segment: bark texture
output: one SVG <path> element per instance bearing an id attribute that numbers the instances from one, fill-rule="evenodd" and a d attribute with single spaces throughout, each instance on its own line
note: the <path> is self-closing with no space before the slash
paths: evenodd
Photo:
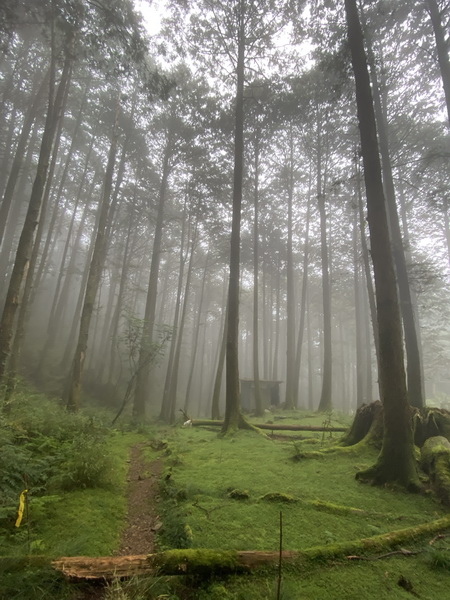
<path id="1" fill-rule="evenodd" d="M 413 432 L 407 393 L 403 353 L 403 342 L 396 280 L 390 242 L 378 147 L 374 108 L 362 33 L 356 0 L 345 0 L 349 44 L 351 52 L 353 70 L 355 78 L 357 109 L 363 159 L 372 257 L 375 277 L 377 314 L 380 352 L 379 369 L 379 381 L 380 395 L 384 411 L 384 431 L 382 448 L 376 464 L 365 472 L 359 473 L 359 478 L 378 484 L 396 482 L 410 489 L 417 489 L 419 485 L 417 469 L 414 453 Z"/>

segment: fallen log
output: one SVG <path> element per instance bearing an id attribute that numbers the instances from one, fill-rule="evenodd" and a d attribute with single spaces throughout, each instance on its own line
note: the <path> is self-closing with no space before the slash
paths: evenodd
<path id="1" fill-rule="evenodd" d="M 347 432 L 348 428 L 346 427 L 330 427 L 306 425 L 284 424 L 260 423 L 262 424 L 252 424 L 259 429 L 278 431 L 301 431 L 324 432 Z M 224 421 L 214 420 L 191 420 L 192 426 L 201 426 L 222 427 Z"/>
<path id="2" fill-rule="evenodd" d="M 279 559 L 279 551 L 226 551 L 202 549 L 187 549 L 185 550 L 174 550 L 148 555 L 113 557 L 66 557 L 51 561 L 53 567 L 68 577 L 79 579 L 98 580 L 110 580 L 116 578 L 127 578 L 140 575 L 165 575 L 202 574 L 240 572 L 247 572 L 278 565 Z M 300 551 L 284 551 L 282 556 L 283 564 L 298 568 L 306 566 L 313 561 L 323 563 L 340 558 L 350 560 L 356 555 L 360 555 L 388 550 L 407 543 L 413 543 L 426 536 L 450 529 L 450 515 L 434 521 L 367 538 L 314 547 Z"/>

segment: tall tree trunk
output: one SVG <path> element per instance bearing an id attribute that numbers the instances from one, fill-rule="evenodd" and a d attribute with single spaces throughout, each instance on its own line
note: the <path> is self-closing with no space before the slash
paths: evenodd
<path id="1" fill-rule="evenodd" d="M 70 247 L 70 236 L 67 237 L 61 260 L 56 287 L 48 321 L 46 341 L 40 353 L 40 358 L 35 373 L 35 378 L 38 380 L 42 377 L 49 352 L 54 346 L 57 334 L 59 330 L 64 310 L 67 304 L 69 298 L 70 284 L 75 269 L 76 259 L 79 252 L 81 240 L 83 235 L 91 204 L 93 191 L 96 183 L 96 177 L 94 176 L 85 201 L 85 205 L 83 211 L 72 248 L 71 254 L 64 277 L 65 260 Z M 70 229 L 75 220 L 78 201 L 81 196 L 83 182 L 81 181 L 71 221 Z M 69 344 L 73 338 L 71 334 Z"/>
<path id="2" fill-rule="evenodd" d="M 159 197 L 152 252 L 149 280 L 141 344 L 139 353 L 138 372 L 135 390 L 133 408 L 133 416 L 138 419 L 145 417 L 146 404 L 148 392 L 148 383 L 150 368 L 149 355 L 153 338 L 160 263 L 164 217 L 164 210 L 170 171 L 170 160 L 173 150 L 173 134 L 169 129 L 163 160 Z"/>
<path id="3" fill-rule="evenodd" d="M 354 210 L 353 228 L 353 268 L 354 290 L 355 318 L 355 352 L 356 388 L 356 409 L 363 405 L 365 401 L 364 395 L 364 358 L 362 313 L 361 300 L 360 269 L 359 259 L 360 257 L 358 242 L 359 234 L 359 221 L 358 207 Z"/>
<path id="4" fill-rule="evenodd" d="M 170 409 L 170 393 L 175 353 L 179 331 L 179 317 L 181 306 L 181 301 L 185 267 L 188 250 L 188 246 L 185 252 L 185 239 L 187 223 L 187 199 L 185 199 L 183 212 L 179 258 L 179 266 L 178 281 L 174 315 L 173 324 L 173 329 L 167 367 L 164 387 L 159 418 L 167 422 L 169 421 Z"/>
<path id="5" fill-rule="evenodd" d="M 37 228 L 29 263 L 27 270 L 24 287 L 19 308 L 16 329 L 8 364 L 8 371 L 6 388 L 6 401 L 8 401 L 14 392 L 17 374 L 29 310 L 29 308 L 32 303 L 32 292 L 34 281 L 34 276 L 40 247 L 43 236 L 47 210 L 53 178 L 60 142 L 63 124 L 62 114 L 67 100 L 68 86 L 66 86 L 63 102 L 58 115 L 58 122 L 56 134 L 52 152 L 52 157 L 47 176 L 45 188 L 43 195 Z"/>
<path id="6" fill-rule="evenodd" d="M 14 326 L 14 320 L 19 303 L 19 294 L 28 265 L 33 244 L 34 232 L 39 219 L 39 215 L 47 176 L 52 146 L 60 113 L 63 106 L 66 89 L 70 80 L 72 58 L 69 53 L 65 60 L 61 77 L 55 97 L 54 93 L 54 64 L 51 69 L 49 100 L 45 126 L 40 151 L 36 175 L 33 186 L 24 225 L 21 234 L 1 320 L 0 325 L 0 381 L 2 380 L 5 372 L 7 358 L 10 350 Z"/>
<path id="7" fill-rule="evenodd" d="M 78 133 L 81 126 L 83 116 L 89 87 L 89 82 L 85 88 L 79 111 L 77 116 L 74 130 L 68 152 L 64 162 L 64 167 L 55 196 L 53 212 L 47 231 L 47 238 L 45 242 L 36 276 L 36 287 L 39 287 L 49 256 L 53 258 L 53 251 L 61 231 L 62 227 L 62 223 L 66 217 L 71 199 L 71 195 L 67 194 L 63 209 L 59 211 L 59 201 L 62 197 L 70 166 L 74 157 L 76 144 L 78 140 Z M 89 160 L 96 137 L 97 136 L 93 135 L 90 143 L 82 179 L 83 182 L 86 173 Z M 55 232 L 55 226 L 57 221 L 59 214 L 59 222 Z"/>
<path id="8" fill-rule="evenodd" d="M 275 341 L 273 351 L 273 361 L 272 378 L 275 382 L 278 378 L 279 349 L 280 333 L 280 324 L 281 318 L 280 314 L 281 308 L 281 290 L 280 265 L 280 261 L 278 258 L 278 266 L 276 280 L 277 278 L 276 289 L 276 304 L 275 327 Z"/>
<path id="9" fill-rule="evenodd" d="M 358 478 L 372 481 L 377 484 L 397 482 L 409 488 L 418 488 L 419 482 L 414 453 L 414 445 L 403 358 L 403 345 L 400 313 L 393 259 L 390 243 L 387 215 L 382 180 L 373 102 L 363 38 L 357 7 L 356 0 L 345 0 L 348 36 L 356 87 L 357 112 L 360 132 L 366 190 L 371 247 L 375 278 L 380 351 L 379 379 L 380 395 L 383 404 L 384 422 L 384 430 L 382 448 L 376 464 L 368 470 L 358 473 Z"/>
<path id="10" fill-rule="evenodd" d="M 369 405 L 373 400 L 373 391 L 372 362 L 371 341 L 370 312 L 367 289 L 361 281 L 361 289 L 360 293 L 362 298 L 362 302 L 363 316 L 362 320 L 364 324 L 365 346 L 365 385 L 364 402 Z"/>
<path id="11" fill-rule="evenodd" d="M 23 164 L 23 172 L 19 179 L 17 190 L 9 215 L 8 222 L 0 252 L 0 276 L 2 279 L 0 286 L 0 312 L 2 312 L 4 305 L 12 269 L 15 263 L 11 259 L 14 250 L 15 234 L 20 221 L 21 209 L 21 200 L 24 196 L 28 182 L 28 173 L 33 172 L 33 155 L 37 147 L 39 128 L 38 124 L 36 120 Z"/>
<path id="12" fill-rule="evenodd" d="M 13 161 L 11 167 L 0 207 L 0 246 L 2 243 L 14 192 L 19 176 L 25 153 L 26 145 L 30 137 L 32 126 L 42 106 L 44 96 L 49 84 L 50 70 L 46 74 L 42 79 L 41 83 L 31 105 L 26 114 L 19 137 Z"/>
<path id="13" fill-rule="evenodd" d="M 126 233 L 120 280 L 118 294 L 115 308 L 111 323 L 109 337 L 111 341 L 110 346 L 109 355 L 108 374 L 107 379 L 108 383 L 113 383 L 118 357 L 117 345 L 120 321 L 121 315 L 124 308 L 123 304 L 124 300 L 126 287 L 128 280 L 128 276 L 131 264 L 131 255 L 133 252 L 134 245 L 131 240 L 133 228 L 135 221 L 133 208 L 129 212 L 127 233 Z"/>
<path id="14" fill-rule="evenodd" d="M 314 360 L 313 344 L 312 335 L 311 312 L 310 294 L 308 292 L 306 297 L 307 307 L 307 337 L 308 359 L 308 408 L 310 411 L 314 410 Z"/>
<path id="15" fill-rule="evenodd" d="M 240 410 L 240 389 L 238 351 L 239 335 L 240 249 L 241 206 L 242 200 L 244 154 L 244 71 L 245 49 L 245 13 L 243 3 L 240 3 L 238 42 L 238 54 L 236 71 L 237 79 L 235 102 L 234 168 L 233 185 L 232 228 L 231 234 L 230 249 L 227 332 L 226 361 L 226 402 L 225 415 L 222 433 L 227 433 L 238 428 L 243 420 Z"/>
<path id="16" fill-rule="evenodd" d="M 223 370 L 225 363 L 227 344 L 227 331 L 228 309 L 226 306 L 221 338 L 220 349 L 217 362 L 217 366 L 212 395 L 211 408 L 211 417 L 214 421 L 220 419 L 220 393 L 222 385 Z"/>
<path id="17" fill-rule="evenodd" d="M 168 403 L 169 407 L 169 423 L 173 424 L 175 421 L 175 412 L 177 400 L 178 381 L 179 377 L 179 371 L 181 356 L 182 343 L 187 312 L 187 308 L 189 303 L 190 286 L 194 261 L 194 255 L 197 242 L 197 222 L 194 226 L 194 230 L 191 243 L 191 248 L 186 280 L 184 294 L 183 303 L 176 344 L 176 349 L 175 353 L 171 379 Z"/>
<path id="18" fill-rule="evenodd" d="M 369 305 L 370 318 L 371 320 L 375 350 L 378 366 L 379 364 L 379 339 L 377 315 L 375 294 L 369 256 L 369 250 L 366 235 L 366 221 L 364 213 L 363 201 L 361 189 L 360 174 L 359 167 L 357 167 L 356 176 L 356 185 L 360 231 L 362 254 L 364 269 L 365 279 L 367 290 L 367 297 Z"/>
<path id="19" fill-rule="evenodd" d="M 77 344 L 72 363 L 71 375 L 69 381 L 67 399 L 67 408 L 72 411 L 77 411 L 81 403 L 81 381 L 88 341 L 89 329 L 102 272 L 106 256 L 107 240 L 105 236 L 107 228 L 110 206 L 114 168 L 116 159 L 118 136 L 118 122 L 120 110 L 120 94 L 117 101 L 111 141 L 105 175 L 103 190 L 99 208 L 99 221 L 92 256 L 90 263 L 83 306 L 82 310 Z"/>
<path id="20" fill-rule="evenodd" d="M 287 294 L 286 301 L 286 325 L 287 329 L 286 334 L 286 373 L 285 406 L 286 409 L 292 409 L 296 408 L 295 387 L 295 307 L 294 278 L 293 253 L 293 204 L 294 182 L 294 152 L 293 133 L 292 122 L 289 126 L 289 179 L 288 183 L 287 240 L 286 277 Z"/>
<path id="21" fill-rule="evenodd" d="M 297 340 L 295 371 L 295 395 L 296 405 L 298 405 L 299 388 L 301 364 L 302 350 L 305 326 L 306 304 L 308 280 L 309 260 L 309 235 L 311 204 L 311 195 L 309 191 L 308 197 L 307 212 L 305 222 L 305 234 L 304 249 L 302 271 L 302 280 L 300 304 L 300 313 L 299 328 Z M 304 406 L 303 401 L 300 405 Z"/>
<path id="22" fill-rule="evenodd" d="M 259 217 L 259 210 L 258 206 L 259 200 L 259 177 L 260 133 L 258 129 L 255 135 L 254 148 L 254 164 L 255 176 L 254 185 L 254 215 L 253 238 L 253 372 L 254 386 L 255 412 L 256 416 L 262 416 L 264 413 L 264 408 L 262 402 L 260 381 L 259 360 L 259 225 L 258 221 Z"/>
<path id="23" fill-rule="evenodd" d="M 367 35 L 367 45 L 368 59 L 372 80 L 372 89 L 381 158 L 384 190 L 387 203 L 387 212 L 391 238 L 394 263 L 399 291 L 401 313 L 403 322 L 407 363 L 407 385 L 410 405 L 421 408 L 425 405 L 423 368 L 417 332 L 418 328 L 418 315 L 414 310 L 400 225 L 389 149 L 387 117 L 383 109 L 374 56 L 370 39 Z"/>
<path id="24" fill-rule="evenodd" d="M 323 412 L 331 410 L 332 406 L 332 400 L 331 396 L 332 388 L 332 338 L 331 315 L 331 289 L 329 259 L 329 253 L 327 239 L 326 203 L 324 191 L 322 168 L 322 152 L 321 125 L 318 121 L 317 128 L 317 195 L 320 218 L 321 246 L 322 284 L 323 310 L 323 358 L 322 381 L 322 388 L 318 411 Z"/>
<path id="25" fill-rule="evenodd" d="M 262 324 L 263 338 L 262 342 L 263 358 L 263 377 L 266 379 L 270 379 L 271 367 L 270 363 L 271 359 L 272 331 L 272 320 L 271 316 L 272 312 L 272 290 L 271 290 L 268 304 L 267 297 L 267 265 L 263 252 L 262 259 Z"/>
<path id="26" fill-rule="evenodd" d="M 198 345 L 201 321 L 205 291 L 205 287 L 207 276 L 209 259 L 209 255 L 207 255 L 205 261 L 200 294 L 197 310 L 196 309 L 197 317 L 194 325 L 193 338 L 191 346 L 192 348 L 191 362 L 189 371 L 189 375 L 185 394 L 184 409 L 185 413 L 188 414 L 190 402 L 190 396 L 196 360 Z"/>

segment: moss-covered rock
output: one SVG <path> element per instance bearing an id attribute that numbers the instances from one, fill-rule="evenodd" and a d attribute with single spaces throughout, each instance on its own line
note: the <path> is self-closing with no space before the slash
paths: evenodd
<path id="1" fill-rule="evenodd" d="M 436 494 L 445 505 L 450 505 L 450 442 L 446 437 L 440 436 L 436 436 L 427 439 L 422 448 L 421 455 L 421 465 L 424 471 L 429 475 L 431 484 Z"/>

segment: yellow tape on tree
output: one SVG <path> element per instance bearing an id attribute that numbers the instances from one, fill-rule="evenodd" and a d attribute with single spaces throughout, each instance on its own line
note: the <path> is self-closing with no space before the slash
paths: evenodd
<path id="1" fill-rule="evenodd" d="M 16 527 L 20 527 L 22 521 L 25 508 L 26 500 L 26 496 L 28 492 L 28 488 L 20 494 L 19 503 L 18 513 L 15 525 Z"/>

